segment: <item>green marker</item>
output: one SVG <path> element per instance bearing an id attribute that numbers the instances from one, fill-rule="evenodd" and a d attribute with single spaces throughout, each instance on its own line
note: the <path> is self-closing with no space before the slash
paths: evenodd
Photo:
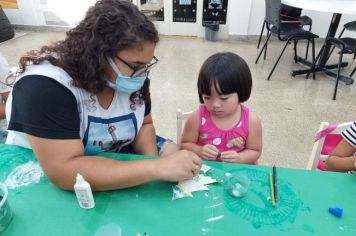
<path id="1" fill-rule="evenodd" d="M 275 198 L 274 193 L 273 178 L 272 173 L 269 173 L 269 179 L 270 187 L 270 191 L 271 197 L 272 207 L 275 207 Z"/>

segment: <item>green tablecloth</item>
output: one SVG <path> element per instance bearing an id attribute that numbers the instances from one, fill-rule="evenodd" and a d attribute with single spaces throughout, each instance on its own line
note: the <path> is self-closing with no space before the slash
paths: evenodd
<path id="1" fill-rule="evenodd" d="M 43 174 L 32 151 L 15 146 L 5 145 L 0 145 L 0 181 L 5 182 L 9 187 L 9 203 L 14 213 L 13 221 L 3 235 L 94 235 L 104 229 L 121 229 L 123 235 L 134 235 L 139 231 L 142 236 L 145 231 L 151 236 L 164 235 L 277 235 L 356 235 L 356 175 L 278 168 L 279 201 L 276 208 L 272 208 L 269 198 L 270 192 L 268 181 L 268 175 L 271 171 L 271 167 L 254 166 L 213 162 L 204 162 L 212 168 L 208 175 L 223 181 L 225 172 L 239 172 L 249 177 L 251 181 L 250 189 L 246 196 L 240 199 L 230 196 L 224 189 L 224 183 L 220 183 L 209 185 L 210 190 L 193 193 L 194 197 L 172 200 L 172 183 L 157 181 L 151 182 L 140 186 L 122 190 L 94 193 L 96 207 L 89 210 L 81 209 L 78 204 L 74 193 L 62 190 L 53 185 Z M 102 154 L 113 158 L 125 160 L 143 158 L 143 156 L 110 154 Z M 327 212 L 330 207 L 344 208 L 344 214 L 340 219 Z"/>

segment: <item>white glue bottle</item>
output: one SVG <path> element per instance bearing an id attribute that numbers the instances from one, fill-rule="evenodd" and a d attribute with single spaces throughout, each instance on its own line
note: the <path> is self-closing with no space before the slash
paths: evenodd
<path id="1" fill-rule="evenodd" d="M 79 204 L 81 208 L 88 208 L 86 209 L 92 208 L 96 205 L 95 204 L 91 188 L 88 182 L 86 182 L 84 178 L 78 173 L 76 177 L 76 182 L 74 186 L 74 190 Z"/>

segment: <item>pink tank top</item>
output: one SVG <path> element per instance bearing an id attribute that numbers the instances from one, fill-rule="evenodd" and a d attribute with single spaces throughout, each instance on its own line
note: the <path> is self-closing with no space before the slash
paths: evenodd
<path id="1" fill-rule="evenodd" d="M 223 130 L 217 127 L 212 120 L 209 112 L 204 105 L 199 106 L 200 113 L 200 117 L 199 136 L 198 145 L 202 146 L 207 144 L 211 144 L 215 146 L 222 152 L 229 150 L 233 150 L 237 152 L 240 152 L 245 149 L 246 143 L 248 137 L 249 131 L 249 109 L 240 103 L 241 109 L 241 117 L 239 122 L 235 126 L 228 130 Z M 222 160 L 217 159 L 218 162 Z"/>

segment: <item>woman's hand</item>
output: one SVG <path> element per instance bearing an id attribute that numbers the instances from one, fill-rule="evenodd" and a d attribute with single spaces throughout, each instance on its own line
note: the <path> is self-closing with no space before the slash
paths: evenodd
<path id="1" fill-rule="evenodd" d="M 202 160 L 194 153 L 190 151 L 185 150 L 181 150 L 170 155 L 166 157 L 155 159 L 158 163 L 156 171 L 158 175 L 156 179 L 160 179 L 170 181 L 178 181 L 186 179 L 190 179 L 194 177 L 198 173 L 200 169 L 202 164 Z"/>
<path id="2" fill-rule="evenodd" d="M 221 153 L 221 160 L 225 162 L 238 163 L 240 158 L 239 154 L 235 151 L 226 151 Z"/>
<path id="3" fill-rule="evenodd" d="M 200 155 L 204 160 L 208 160 L 215 161 L 218 156 L 220 152 L 219 151 L 215 146 L 210 144 L 205 144 L 201 149 L 201 155 Z"/>

